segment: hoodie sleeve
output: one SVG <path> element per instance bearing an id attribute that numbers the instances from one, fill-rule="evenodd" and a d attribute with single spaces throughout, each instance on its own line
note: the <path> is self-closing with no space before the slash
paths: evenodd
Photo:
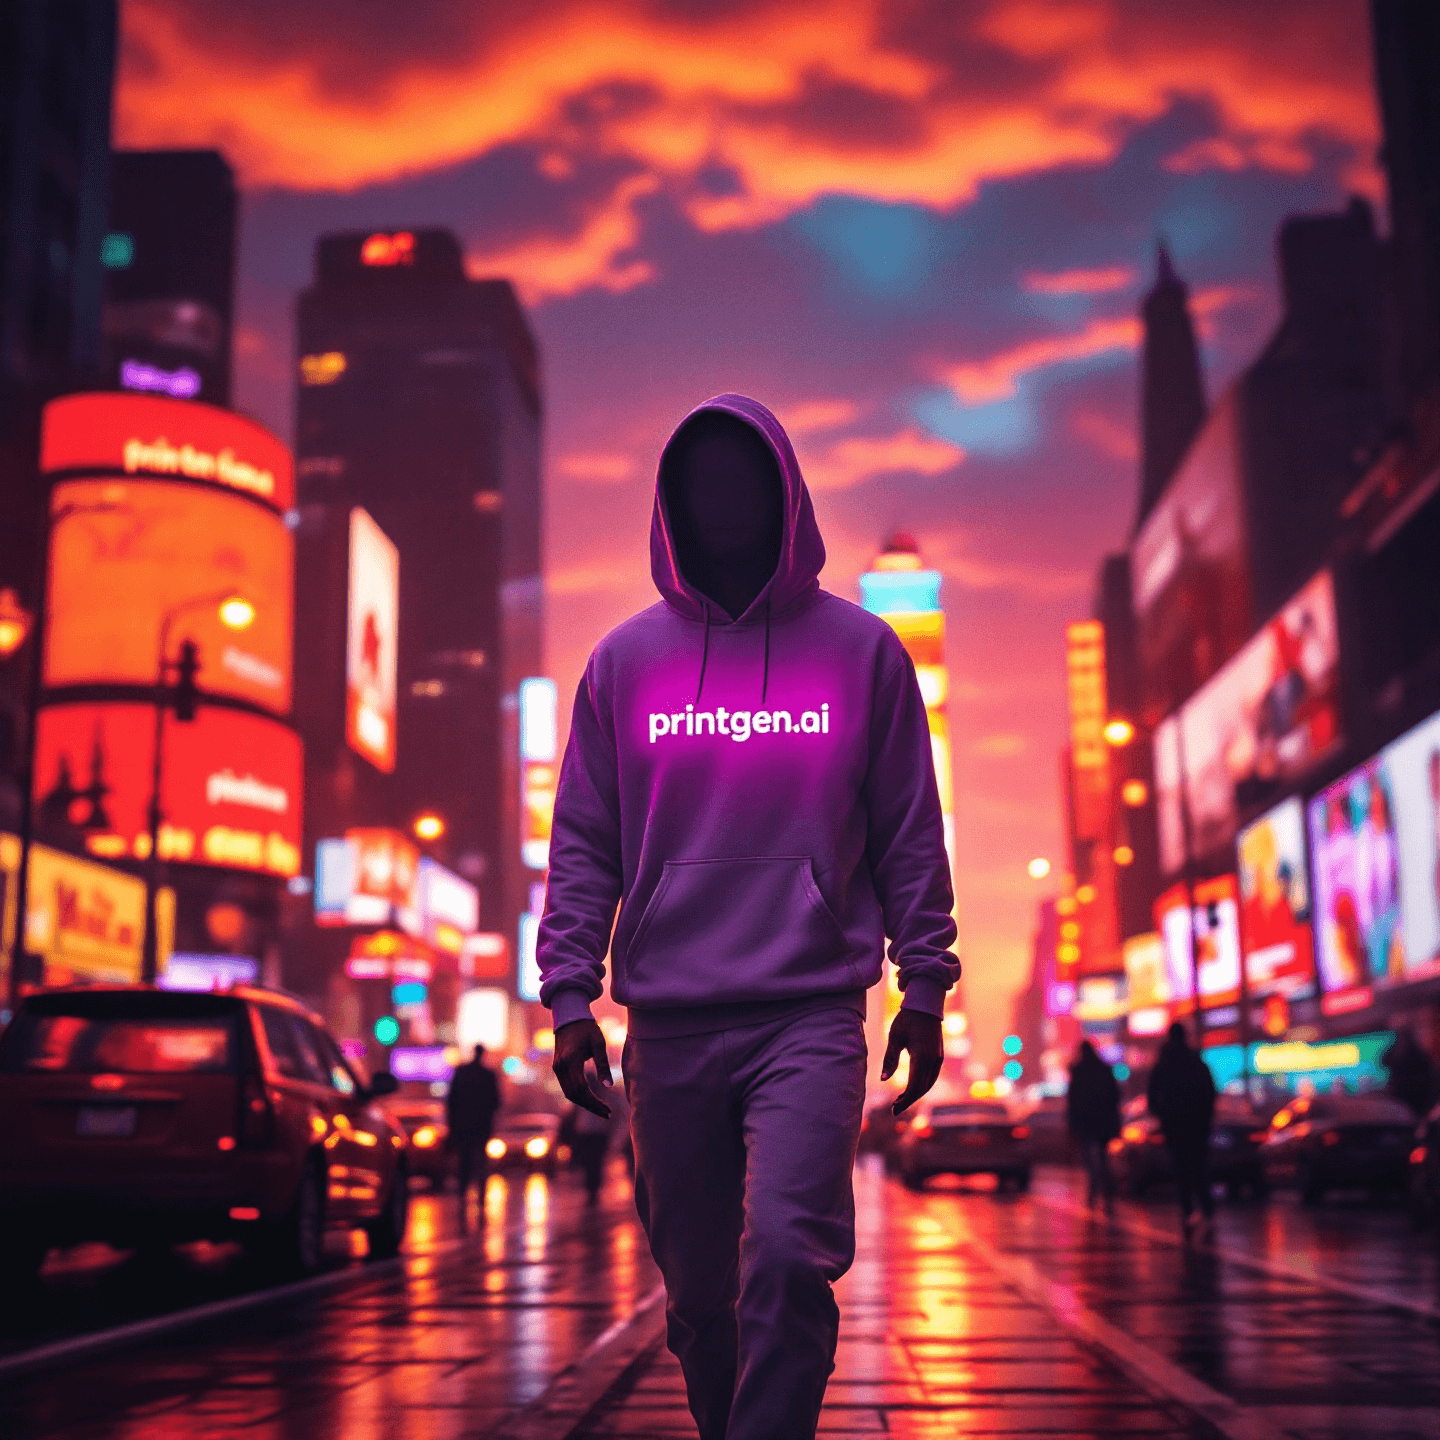
<path id="1" fill-rule="evenodd" d="M 896 965 L 905 1007 L 937 1015 L 943 1013 L 945 992 L 959 979 L 960 966 L 950 948 L 958 935 L 953 916 L 953 894 L 926 710 L 910 658 L 903 650 L 878 683 L 872 713 L 866 797 L 869 818 L 868 859 L 890 942 L 889 956 Z"/>
<path id="2" fill-rule="evenodd" d="M 560 773 L 554 811 L 546 903 L 537 943 L 542 1003 L 551 1009 L 554 1027 L 590 1016 L 589 1003 L 601 995 L 604 964 L 622 884 L 617 758 L 613 734 L 597 698 L 596 664 L 593 656 L 577 690 L 570 733 Z"/>

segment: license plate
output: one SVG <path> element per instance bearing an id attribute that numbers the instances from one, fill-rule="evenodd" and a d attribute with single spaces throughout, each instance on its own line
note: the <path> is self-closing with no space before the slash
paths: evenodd
<path id="1" fill-rule="evenodd" d="M 962 1132 L 960 1139 L 961 1144 L 967 1146 L 986 1146 L 990 1140 L 987 1133 L 980 1131 L 978 1132 Z"/>
<path id="2" fill-rule="evenodd" d="M 77 1136 L 87 1138 L 130 1138 L 135 1134 L 137 1122 L 137 1107 L 95 1106 L 86 1106 L 79 1109 L 76 1127 Z"/>

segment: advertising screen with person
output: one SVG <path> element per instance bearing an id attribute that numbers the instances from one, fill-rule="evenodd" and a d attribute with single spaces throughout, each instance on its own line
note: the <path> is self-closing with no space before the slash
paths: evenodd
<path id="1" fill-rule="evenodd" d="M 1236 877 L 1227 875 L 1197 882 L 1193 888 L 1193 921 L 1186 908 L 1186 891 L 1183 885 L 1173 887 L 1158 899 L 1154 907 L 1157 926 L 1164 942 L 1173 1017 L 1192 1012 L 1194 1008 L 1194 969 L 1198 969 L 1200 1003 L 1203 1010 L 1236 1003 L 1240 985 L 1240 945 Z M 1194 927 L 1192 960 L 1191 923 Z"/>
<path id="2" fill-rule="evenodd" d="M 1237 840 L 1240 921 L 1247 987 L 1252 1000 L 1279 994 L 1287 999 L 1309 998 L 1316 988 L 1303 808 L 1300 801 L 1292 797 L 1243 830 Z"/>
<path id="3" fill-rule="evenodd" d="M 397 689 L 399 550 L 365 511 L 357 506 L 350 515 L 347 645 L 347 744 L 384 773 L 394 772 L 396 752 L 396 695 Z"/>
<path id="4" fill-rule="evenodd" d="M 1376 756 L 1315 796 L 1308 807 L 1313 867 L 1320 977 L 1328 998 L 1369 986 L 1386 986 L 1440 974 L 1440 717 L 1437 713 L 1391 743 Z"/>

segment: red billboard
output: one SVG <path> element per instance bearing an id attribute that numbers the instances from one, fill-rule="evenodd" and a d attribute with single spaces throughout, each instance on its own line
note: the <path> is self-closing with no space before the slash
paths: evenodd
<path id="1" fill-rule="evenodd" d="M 44 409 L 41 443 L 41 469 L 47 473 L 84 470 L 195 480 L 233 489 L 284 511 L 294 506 L 294 477 L 290 452 L 280 440 L 255 422 L 226 410 L 199 403 L 158 396 L 106 392 L 65 396 L 51 402 Z"/>
<path id="2" fill-rule="evenodd" d="M 205 706 L 193 723 L 166 722 L 159 853 L 172 861 L 243 869 L 287 877 L 299 874 L 301 850 L 302 750 L 298 736 L 275 720 L 226 708 Z M 147 823 L 155 713 L 151 705 L 115 702 L 53 705 L 39 713 L 36 741 L 36 810 L 41 828 L 78 828 L 90 852 L 105 858 L 143 858 L 150 852 Z"/>
<path id="3" fill-rule="evenodd" d="M 364 509 L 355 507 L 350 515 L 347 639 L 347 744 L 386 774 L 395 769 L 399 551 Z"/>
<path id="4" fill-rule="evenodd" d="M 204 487 L 149 480 L 130 481 L 85 479 L 57 483 L 52 496 L 52 514 L 66 516 L 53 528 L 45 672 L 46 686 L 100 683 L 153 685 L 157 674 L 159 636 L 165 614 L 173 612 L 170 653 L 184 637 L 197 641 L 201 664 L 197 683 L 205 691 L 248 700 L 283 715 L 291 703 L 293 539 L 281 517 L 240 497 Z M 218 599 L 227 592 L 243 596 L 254 606 L 254 621 L 241 632 L 225 628 L 218 614 Z"/>

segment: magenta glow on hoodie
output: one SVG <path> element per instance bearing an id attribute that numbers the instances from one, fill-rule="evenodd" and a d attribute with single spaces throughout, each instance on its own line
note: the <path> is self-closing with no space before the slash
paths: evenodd
<path id="1" fill-rule="evenodd" d="M 546 905 L 537 943 L 542 997 L 558 1026 L 587 1015 L 589 1002 L 601 994 L 604 957 L 611 954 L 613 997 L 638 1011 L 770 1002 L 855 991 L 879 980 L 886 935 L 907 1006 L 940 1014 L 945 993 L 958 977 L 952 892 L 926 714 L 910 659 L 887 623 L 817 586 L 826 553 L 793 449 L 774 414 L 749 397 L 722 394 L 692 412 L 723 411 L 754 427 L 777 458 L 784 489 L 783 539 L 776 573 L 749 609 L 734 621 L 681 574 L 659 480 L 652 521 L 650 567 L 662 600 L 618 627 L 597 644 L 579 686 L 557 791 Z"/>

